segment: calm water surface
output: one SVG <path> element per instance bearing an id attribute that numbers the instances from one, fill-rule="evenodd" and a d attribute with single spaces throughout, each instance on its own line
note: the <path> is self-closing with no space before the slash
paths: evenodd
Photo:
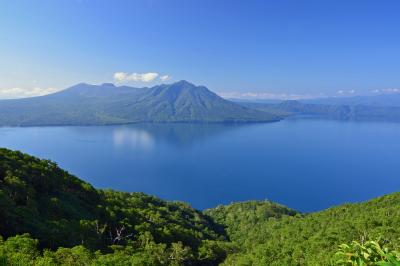
<path id="1" fill-rule="evenodd" d="M 308 212 L 347 202 L 361 201 L 392 192 L 400 191 L 400 123 L 347 122 L 307 119 L 293 119 L 275 123 L 240 125 L 206 124 L 144 124 L 120 126 L 92 127 L 45 127 L 23 128 L 0 128 L 0 146 L 23 151 L 42 158 L 48 158 L 58 163 L 61 167 L 100 188 L 110 188 L 126 191 L 142 191 L 165 199 L 185 201 L 200 209 L 207 208 L 236 201 L 255 199 L 269 199 L 299 210 Z"/>

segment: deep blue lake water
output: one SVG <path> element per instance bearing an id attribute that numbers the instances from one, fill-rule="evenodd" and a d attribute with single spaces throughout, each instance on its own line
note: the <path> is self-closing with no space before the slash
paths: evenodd
<path id="1" fill-rule="evenodd" d="M 0 146 L 18 150 L 55 161 L 63 168 L 99 188 L 110 188 L 126 191 L 140 191 L 169 200 L 186 201 L 196 208 L 202 209 L 232 202 L 256 199 L 268 199 L 305 212 L 318 210 L 346 202 L 360 201 L 400 190 L 400 123 L 368 122 L 349 122 L 309 119 L 291 119 L 275 123 L 238 125 L 218 124 L 146 124 L 98 127 L 56 127 L 0 128 Z"/>

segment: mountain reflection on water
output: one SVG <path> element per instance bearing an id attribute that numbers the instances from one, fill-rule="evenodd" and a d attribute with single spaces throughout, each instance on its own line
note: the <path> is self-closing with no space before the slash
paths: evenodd
<path id="1" fill-rule="evenodd" d="M 398 160 L 400 153 L 400 123 L 334 121 L 330 120 L 294 118 L 275 123 L 247 124 L 139 124 L 96 127 L 54 127 L 0 128 L 0 146 L 23 151 L 36 156 L 53 160 L 65 169 L 99 188 L 109 188 L 131 192 L 139 191 L 158 196 L 164 199 L 185 201 L 200 209 L 237 201 L 267 198 L 302 211 L 313 211 L 341 203 L 364 200 L 395 191 L 400 187 Z"/>

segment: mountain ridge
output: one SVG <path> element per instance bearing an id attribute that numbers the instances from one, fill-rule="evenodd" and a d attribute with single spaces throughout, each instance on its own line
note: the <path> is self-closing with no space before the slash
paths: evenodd
<path id="1" fill-rule="evenodd" d="M 347 104 L 328 104 L 306 103 L 302 101 L 294 100 L 288 100 L 277 103 L 264 103 L 242 102 L 241 105 L 262 111 L 276 114 L 283 117 L 296 116 L 311 116 L 338 120 L 351 121 L 387 121 L 396 122 L 400 121 L 400 106 L 357 105 Z"/>
<path id="2" fill-rule="evenodd" d="M 94 125 L 125 124 L 143 122 L 264 122 L 279 121 L 280 117 L 259 110 L 255 110 L 226 100 L 209 90 L 204 86 L 196 86 L 189 82 L 183 80 L 175 83 L 158 85 L 153 87 L 136 88 L 125 86 L 116 86 L 110 82 L 99 85 L 80 83 L 59 92 L 43 96 L 20 99 L 0 101 L 0 126 L 42 126 L 75 125 Z"/>
<path id="3" fill-rule="evenodd" d="M 372 95 L 358 95 L 343 97 L 332 97 L 320 98 L 304 100 L 299 100 L 303 103 L 308 104 L 314 104 L 337 105 L 350 105 L 354 106 L 357 105 L 368 106 L 391 107 L 400 107 L 400 92 L 393 92 L 391 93 L 383 93 Z"/>

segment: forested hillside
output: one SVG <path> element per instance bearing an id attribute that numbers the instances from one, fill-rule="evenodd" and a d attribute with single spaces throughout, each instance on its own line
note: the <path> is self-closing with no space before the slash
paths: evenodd
<path id="1" fill-rule="evenodd" d="M 289 215 L 276 216 L 271 210 L 275 210 L 277 206 L 268 202 L 261 203 L 257 202 L 237 203 L 227 206 L 220 206 L 214 209 L 206 210 L 205 213 L 213 217 L 215 221 L 226 226 L 229 238 L 240 250 L 226 259 L 224 265 L 331 265 L 341 258 L 335 256 L 341 243 L 350 243 L 354 241 L 364 243 L 369 240 L 378 240 L 390 250 L 400 250 L 400 193 L 396 193 L 358 204 L 346 204 L 319 212 L 303 215 L 286 209 L 284 213 Z"/>
<path id="2" fill-rule="evenodd" d="M 395 251 L 400 249 L 400 192 L 357 204 L 347 204 L 311 214 L 303 214 L 281 205 L 268 201 L 253 201 L 222 206 L 200 212 L 183 203 L 166 201 L 140 193 L 126 193 L 107 190 L 96 190 L 90 185 L 64 171 L 51 161 L 43 160 L 15 151 L 0 148 L 0 236 L 0 265 L 219 265 L 319 265 L 399 265 L 400 255 Z"/>
<path id="3" fill-rule="evenodd" d="M 219 242 L 227 239 L 222 227 L 217 225 L 208 217 L 184 203 L 176 202 L 168 202 L 140 193 L 127 193 L 99 190 L 58 168 L 56 164 L 46 160 L 40 160 L 23 153 L 0 149 L 0 234 L 5 238 L 18 234 L 29 233 L 32 238 L 40 240 L 36 242 L 20 237 L 13 240 L 16 249 L 26 245 L 34 245 L 41 249 L 46 248 L 54 250 L 60 247 L 68 247 L 81 246 L 74 249 L 86 252 L 99 250 L 105 254 L 118 252 L 126 255 L 125 259 L 131 262 L 153 265 L 167 263 L 189 263 L 214 264 L 222 260 L 224 256 L 219 247 Z M 3 257 L 9 252 L 3 252 Z"/>

